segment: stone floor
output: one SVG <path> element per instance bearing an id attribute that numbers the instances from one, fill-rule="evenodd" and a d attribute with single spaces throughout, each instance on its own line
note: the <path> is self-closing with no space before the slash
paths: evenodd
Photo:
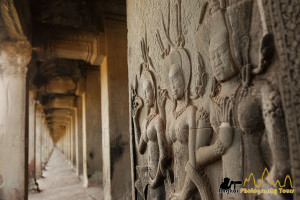
<path id="1" fill-rule="evenodd" d="M 95 187 L 87 188 L 83 187 L 80 178 L 76 175 L 75 171 L 67 162 L 63 154 L 59 150 L 55 149 L 54 150 L 46 167 L 46 169 L 43 173 L 44 178 L 39 179 L 38 181 L 41 192 L 39 193 L 29 193 L 29 200 L 99 200 L 103 199 L 103 191 L 101 187 Z"/>

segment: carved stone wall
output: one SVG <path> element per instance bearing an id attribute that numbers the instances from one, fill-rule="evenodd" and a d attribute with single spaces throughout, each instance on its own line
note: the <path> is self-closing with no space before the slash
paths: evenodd
<path id="1" fill-rule="evenodd" d="M 209 200 L 234 199 L 242 200 L 263 199 L 298 199 L 299 168 L 299 137 L 296 111 L 298 99 L 297 78 L 298 70 L 297 47 L 299 43 L 299 26 L 297 22 L 299 3 L 284 1 L 275 2 L 266 0 L 192 0 L 188 1 L 174 0 L 156 0 L 150 1 L 128 0 L 127 5 L 128 41 L 128 63 L 131 115 L 131 134 L 132 190 L 134 199 L 205 199 Z"/>

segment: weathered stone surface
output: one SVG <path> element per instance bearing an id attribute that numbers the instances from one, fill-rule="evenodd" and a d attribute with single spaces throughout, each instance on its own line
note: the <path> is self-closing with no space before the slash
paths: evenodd
<path id="1" fill-rule="evenodd" d="M 127 61 L 126 52 L 126 25 L 123 23 L 108 20 L 105 26 L 106 31 L 105 36 L 105 41 L 106 57 L 101 65 L 101 102 L 102 124 L 102 128 L 103 132 L 102 136 L 103 146 L 103 175 L 104 195 L 104 199 L 131 199 L 132 197 L 130 191 L 131 186 L 130 175 L 130 155 L 128 127 L 128 103 L 128 92 L 127 85 L 125 86 L 128 80 L 127 75 L 128 72 L 126 66 Z"/>
<path id="2" fill-rule="evenodd" d="M 0 155 L 0 174 L 2 180 L 0 187 L 0 199 L 23 199 L 25 195 L 27 188 L 25 188 L 25 165 L 28 165 L 25 162 L 25 113 L 26 79 L 27 65 L 31 57 L 31 47 L 28 41 L 5 42 L 1 42 L 0 53 L 0 94 L 1 98 L 0 129 L 0 146 L 2 149 Z M 8 154 L 10 155 L 11 159 L 7 159 Z"/>
<path id="3" fill-rule="evenodd" d="M 101 108 L 100 85 L 100 70 L 88 70 L 86 74 L 86 88 L 85 93 L 82 97 L 82 113 L 83 127 L 82 125 L 83 133 L 82 139 L 83 143 L 83 176 L 84 186 L 90 186 L 97 185 L 101 184 L 102 180 L 103 173 L 102 168 L 103 161 L 102 156 L 102 129 L 100 121 L 101 121 Z"/>
<path id="4" fill-rule="evenodd" d="M 284 47 L 284 43 L 294 39 L 296 47 L 299 39 L 294 38 L 297 34 L 295 17 L 282 17 L 288 14 L 298 16 L 300 11 L 290 11 L 298 3 L 277 3 L 262 0 L 256 1 L 249 0 L 237 1 L 183 1 L 179 0 L 146 2 L 133 0 L 127 2 L 129 84 L 131 99 L 131 145 L 133 194 L 136 199 L 215 199 L 293 199 L 298 199 L 297 190 L 289 194 L 280 194 L 280 188 L 297 188 L 299 168 L 296 157 L 299 151 L 299 145 L 295 133 L 296 121 L 289 125 L 291 129 L 286 130 L 287 114 L 291 119 L 297 115 L 291 114 L 290 95 L 284 92 L 299 94 L 297 89 L 288 87 L 295 78 L 294 74 L 276 73 L 281 69 L 285 69 L 289 59 L 294 61 L 288 66 L 294 70 L 298 67 L 290 67 L 295 61 L 296 57 L 285 57 L 283 50 L 295 56 L 296 50 L 290 44 Z M 246 193 L 242 190 L 253 189 L 272 189 L 278 193 L 268 194 Z M 290 22 L 287 28 L 291 33 L 283 38 L 284 24 L 279 16 Z M 269 178 L 261 179 L 262 173 L 270 172 Z M 233 187 L 230 180 L 238 184 Z M 252 181 L 256 178 L 256 186 Z M 290 10 L 283 10 L 289 6 Z M 233 189 L 238 189 L 237 194 Z"/>
<path id="5" fill-rule="evenodd" d="M 29 181 L 28 190 L 31 191 L 39 191 L 39 189 L 38 185 L 36 181 L 36 102 L 34 98 L 34 93 L 30 91 L 29 96 L 29 101 L 28 106 L 29 104 L 29 116 L 28 129 L 29 135 L 28 144 L 28 167 Z"/>
<path id="6" fill-rule="evenodd" d="M 78 96 L 76 102 L 77 106 L 76 104 L 75 112 L 76 116 L 75 117 L 77 126 L 76 129 L 76 172 L 78 176 L 82 174 L 83 172 L 83 139 L 82 141 L 83 135 L 83 130 L 82 123 L 83 125 L 82 112 L 82 97 L 80 96 Z"/>
<path id="7" fill-rule="evenodd" d="M 77 86 L 76 83 L 76 81 L 71 77 L 53 77 L 49 79 L 47 85 L 43 88 L 45 92 L 50 93 L 62 94 L 65 93 L 71 93 L 75 91 Z"/>

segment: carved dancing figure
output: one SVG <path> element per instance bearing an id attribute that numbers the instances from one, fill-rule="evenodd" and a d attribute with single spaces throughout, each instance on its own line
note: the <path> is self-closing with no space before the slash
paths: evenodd
<path id="1" fill-rule="evenodd" d="M 147 161 L 146 166 L 138 166 L 137 168 L 139 172 L 139 186 L 138 190 L 145 199 L 165 199 L 165 191 L 163 182 L 165 175 L 167 159 L 168 155 L 165 136 L 165 122 L 159 114 L 156 100 L 157 96 L 156 84 L 154 74 L 149 67 L 150 58 L 148 55 L 149 50 L 145 41 L 143 39 L 142 44 L 142 49 L 144 61 L 143 66 L 142 80 L 143 99 L 137 95 L 137 82 L 133 89 L 133 102 L 134 106 L 132 115 L 134 124 L 135 142 L 138 153 L 142 156 L 147 150 Z M 139 121 L 140 114 L 140 110 L 143 106 L 143 102 L 145 103 L 147 116 L 142 121 L 141 127 Z M 145 196 L 146 186 L 148 188 Z"/>
<path id="2" fill-rule="evenodd" d="M 273 50 L 272 47 L 272 36 L 264 33 L 261 44 L 261 52 L 259 66 L 255 68 L 249 63 L 249 40 L 248 32 L 250 24 L 250 17 L 252 6 L 252 0 L 244 0 L 226 8 L 225 1 L 221 4 L 211 9 L 212 13 L 208 14 L 205 22 L 197 33 L 198 45 L 204 55 L 209 58 L 211 68 L 213 75 L 213 87 L 210 106 L 210 122 L 215 134 L 217 138 L 211 145 L 199 148 L 196 153 L 196 162 L 198 167 L 205 167 L 222 159 L 222 178 L 227 177 L 236 180 L 243 180 L 252 173 L 257 177 L 261 177 L 265 167 L 269 168 L 271 180 L 275 182 L 278 180 L 283 183 L 286 176 L 289 172 L 289 155 L 287 142 L 287 138 L 281 105 L 281 99 L 277 90 L 268 81 L 253 76 L 263 72 L 271 62 Z M 223 194 L 220 199 L 261 199 L 265 200 L 278 199 L 291 199 L 291 197 L 280 194 L 276 196 L 272 195 L 263 194 L 259 196 L 249 194 L 245 195 L 240 193 L 236 194 Z M 267 189 L 275 187 L 264 178 L 261 188 Z M 189 177 L 184 185 L 189 185 L 188 189 L 193 190 L 193 177 Z M 184 191 L 181 195 L 181 199 L 188 199 L 187 195 L 189 191 Z M 244 187 L 254 187 L 250 183 Z M 210 52 L 205 52 L 207 48 Z"/>
<path id="3" fill-rule="evenodd" d="M 169 10 L 167 27 L 162 19 L 165 34 L 168 40 L 168 46 L 165 48 L 158 31 L 157 37 L 158 43 L 163 53 L 162 56 L 165 60 L 165 70 L 167 77 L 165 77 L 166 83 L 168 89 L 160 89 L 160 93 L 161 103 L 159 107 L 163 116 L 165 116 L 165 108 L 166 100 L 170 99 L 173 105 L 171 111 L 168 115 L 166 122 L 167 138 L 168 144 L 172 147 L 173 159 L 174 183 L 173 191 L 170 196 L 171 199 L 177 199 L 182 191 L 185 190 L 184 185 L 188 173 L 192 174 L 198 180 L 197 182 L 202 191 L 201 196 L 202 200 L 210 200 L 212 196 L 210 191 L 209 182 L 204 170 L 202 170 L 199 174 L 196 169 L 196 157 L 195 153 L 196 143 L 196 136 L 199 125 L 203 126 L 209 123 L 204 119 L 209 115 L 202 109 L 198 109 L 192 104 L 191 99 L 196 99 L 203 95 L 203 89 L 206 85 L 205 73 L 200 73 L 204 71 L 200 67 L 196 83 L 196 94 L 191 96 L 190 87 L 192 67 L 189 55 L 187 51 L 184 47 L 185 42 L 182 31 L 181 22 L 181 1 L 178 0 L 176 7 L 177 40 L 174 42 L 171 40 L 169 32 L 170 28 L 170 8 Z M 205 135 L 211 135 L 211 131 L 209 128 Z M 187 165 L 189 160 L 190 162 L 188 167 Z"/>

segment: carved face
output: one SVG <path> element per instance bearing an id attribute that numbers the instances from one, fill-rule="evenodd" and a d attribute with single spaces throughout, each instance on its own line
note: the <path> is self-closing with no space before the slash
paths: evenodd
<path id="1" fill-rule="evenodd" d="M 218 82 L 223 82 L 228 80 L 234 77 L 237 73 L 237 71 L 234 66 L 230 58 L 230 51 L 225 39 L 220 39 L 212 42 L 209 50 L 210 58 L 210 62 L 213 73 Z"/>
<path id="2" fill-rule="evenodd" d="M 151 82 L 149 80 L 145 80 L 143 84 L 144 97 L 146 106 L 149 107 L 153 107 L 154 105 L 155 97 L 153 88 Z"/>
<path id="3" fill-rule="evenodd" d="M 184 90 L 185 86 L 183 73 L 181 68 L 177 65 L 172 65 L 170 68 L 169 75 L 169 79 L 171 86 L 171 93 L 174 99 L 179 100 L 183 98 L 184 94 Z"/>

